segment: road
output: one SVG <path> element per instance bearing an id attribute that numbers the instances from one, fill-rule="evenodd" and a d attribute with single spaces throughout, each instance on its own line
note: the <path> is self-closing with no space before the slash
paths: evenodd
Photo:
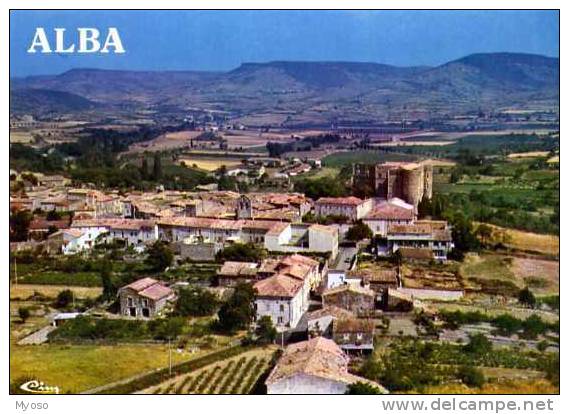
<path id="1" fill-rule="evenodd" d="M 47 325 L 22 339 L 16 344 L 21 345 L 36 345 L 41 344 L 47 341 L 49 333 L 56 329 L 56 327 L 52 325 Z"/>

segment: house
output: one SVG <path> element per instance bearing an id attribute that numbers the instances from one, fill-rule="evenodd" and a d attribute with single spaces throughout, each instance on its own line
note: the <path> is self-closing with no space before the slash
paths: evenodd
<path id="1" fill-rule="evenodd" d="M 243 282 L 254 282 L 257 280 L 257 276 L 259 265 L 256 263 L 244 262 L 226 261 L 223 265 L 217 272 L 217 278 L 219 286 L 231 287 Z"/>
<path id="2" fill-rule="evenodd" d="M 330 252 L 330 257 L 333 259 L 338 255 L 338 247 L 339 233 L 336 227 L 317 224 L 312 224 L 308 229 L 308 238 L 309 240 L 308 245 L 309 251 L 323 253 Z"/>
<path id="3" fill-rule="evenodd" d="M 132 219 L 105 218 L 101 219 L 96 219 L 74 220 L 71 227 L 81 230 L 88 233 L 88 239 L 94 242 L 92 243 L 118 240 L 122 241 L 127 245 L 137 245 L 151 243 L 158 240 L 158 229 L 154 221 L 139 219 Z M 105 238 L 101 238 L 102 234 Z"/>
<path id="4" fill-rule="evenodd" d="M 374 338 L 374 331 L 375 325 L 372 319 L 343 318 L 342 319 L 338 319 L 333 322 L 333 339 L 338 345 L 342 349 L 347 352 L 359 351 L 362 352 L 372 352 L 374 348 L 373 344 Z"/>
<path id="5" fill-rule="evenodd" d="M 362 285 L 374 291 L 378 294 L 382 294 L 389 289 L 395 289 L 399 287 L 399 280 L 396 268 L 387 268 L 383 269 L 363 269 L 351 271 L 348 271 L 346 275 L 347 280 L 360 280 Z"/>
<path id="6" fill-rule="evenodd" d="M 75 254 L 89 249 L 91 246 L 87 237 L 87 233 L 77 229 L 72 228 L 68 229 L 62 229 L 48 236 L 46 243 L 46 248 L 49 253 L 62 253 L 65 255 Z"/>
<path id="7" fill-rule="evenodd" d="M 446 221 L 441 221 L 421 220 L 409 225 L 391 225 L 388 229 L 386 237 L 386 243 L 387 252 L 392 254 L 401 248 L 426 249 L 431 250 L 435 260 L 442 261 L 446 261 L 448 252 L 454 248 L 452 241 L 451 230 Z M 378 252 L 384 250 L 378 246 Z"/>
<path id="8" fill-rule="evenodd" d="M 120 311 L 121 315 L 139 318 L 150 318 L 156 316 L 165 307 L 167 303 L 175 298 L 174 291 L 157 280 L 147 277 L 136 281 L 119 289 L 118 293 L 120 305 Z"/>
<path id="9" fill-rule="evenodd" d="M 373 231 L 374 235 L 385 237 L 390 226 L 396 224 L 408 225 L 412 224 L 416 217 L 414 206 L 403 201 L 397 198 L 394 198 L 389 200 L 380 202 L 367 214 L 363 217 L 362 221 Z"/>
<path id="10" fill-rule="evenodd" d="M 273 369 L 265 382 L 268 394 L 344 394 L 350 384 L 362 381 L 380 389 L 384 393 L 388 393 L 383 387 L 376 383 L 352 374 L 348 370 L 349 358 L 334 341 L 321 337 L 317 337 L 308 340 L 289 345 Z"/>
<path id="11" fill-rule="evenodd" d="M 350 311 L 357 315 L 367 315 L 374 312 L 375 308 L 376 293 L 370 289 L 351 284 L 346 284 L 335 288 L 324 291 L 322 297 L 323 306 L 336 306 Z"/>
<path id="12" fill-rule="evenodd" d="M 60 312 L 62 313 L 58 313 L 53 317 L 52 322 L 52 326 L 58 327 L 62 325 L 64 323 L 69 320 L 72 320 L 83 314 L 79 312 Z"/>
<path id="13" fill-rule="evenodd" d="M 69 228 L 69 219 L 55 220 L 35 219 L 30 222 L 28 229 L 29 237 L 31 239 L 39 240 L 43 239 L 48 236 L 49 232 L 54 232 L 60 230 Z"/>
<path id="14" fill-rule="evenodd" d="M 315 214 L 318 216 L 343 216 L 348 218 L 353 221 L 359 220 L 369 213 L 373 205 L 373 200 L 371 199 L 363 200 L 357 197 L 349 196 L 351 197 L 325 197 L 318 199 L 315 203 Z"/>
<path id="15" fill-rule="evenodd" d="M 122 240 L 127 246 L 151 243 L 158 239 L 158 230 L 154 221 L 150 220 L 130 219 L 131 220 L 123 219 L 112 219 L 108 221 L 109 232 L 108 237 L 112 240 Z"/>
<path id="16" fill-rule="evenodd" d="M 307 314 L 308 337 L 320 336 L 331 337 L 332 335 L 332 324 L 334 320 L 354 317 L 353 313 L 347 310 L 334 306 L 327 306 Z"/>
<path id="17" fill-rule="evenodd" d="M 309 292 L 303 280 L 280 274 L 277 274 L 266 279 L 257 282 L 253 285 L 257 292 L 255 303 L 256 320 L 264 316 L 269 316 L 272 320 L 273 324 L 279 329 L 292 328 L 296 327 L 302 316 L 308 309 Z"/>

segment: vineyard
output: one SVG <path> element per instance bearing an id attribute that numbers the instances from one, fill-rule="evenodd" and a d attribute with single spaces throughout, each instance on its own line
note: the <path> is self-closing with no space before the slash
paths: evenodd
<path id="1" fill-rule="evenodd" d="M 142 392 L 146 394 L 245 394 L 249 393 L 259 378 L 268 367 L 272 356 L 276 350 L 273 346 L 255 349 L 239 355 L 204 367 L 188 374 L 181 375 L 155 386 L 148 388 Z"/>

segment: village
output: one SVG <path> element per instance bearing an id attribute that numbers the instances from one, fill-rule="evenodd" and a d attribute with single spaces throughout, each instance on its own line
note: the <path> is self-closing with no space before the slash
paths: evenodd
<path id="1" fill-rule="evenodd" d="M 233 191 L 179 191 L 159 189 L 146 192 L 105 191 L 73 186 L 66 177 L 13 172 L 13 181 L 22 181 L 24 191 L 10 199 L 10 210 L 30 212 L 26 240 L 12 243 L 12 285 L 18 285 L 18 260 L 25 261 L 27 253 L 57 261 L 80 257 L 85 261 L 120 251 L 127 270 L 153 259 L 159 263 L 152 270 L 132 271 L 109 289 L 112 269 L 103 280 L 103 297 L 78 306 L 69 303 L 48 315 L 49 324 L 21 339 L 17 346 L 29 346 L 71 338 L 84 320 L 96 325 L 102 321 L 168 321 L 180 315 L 209 315 L 221 304 L 217 324 L 234 324 L 225 330 L 237 334 L 238 341 L 277 348 L 254 379 L 269 393 L 344 393 L 356 384 L 384 394 L 389 390 L 382 384 L 357 375 L 359 365 L 376 352 L 382 337 L 433 336 L 458 344 L 480 331 L 473 327 L 459 331 L 440 328 L 448 325 L 445 304 L 462 301 L 468 288 L 449 259 L 454 249 L 452 225 L 445 221 L 419 216 L 419 205 L 428 203 L 433 195 L 433 168 L 429 162 L 387 162 L 373 165 L 353 165 L 352 192 L 361 196 L 309 198 L 300 193 L 240 193 Z M 200 392 L 190 387 L 190 375 L 184 380 L 168 380 L 160 387 L 148 388 L 148 392 L 185 393 Z M 491 342 L 502 346 L 508 338 L 490 333 Z M 226 309 L 228 322 L 220 316 L 225 305 L 236 301 L 236 309 Z M 183 330 L 175 329 L 161 338 L 175 339 Z M 212 309 L 184 313 L 179 310 L 187 307 Z M 521 341 L 530 347 L 538 346 L 537 341 Z M 78 334 L 82 341 L 93 337 Z"/>

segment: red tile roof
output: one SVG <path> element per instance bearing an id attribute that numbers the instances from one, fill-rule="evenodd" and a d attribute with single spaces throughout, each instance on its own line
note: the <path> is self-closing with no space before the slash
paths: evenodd
<path id="1" fill-rule="evenodd" d="M 350 196 L 348 197 L 323 197 L 317 200 L 315 204 L 324 204 L 341 205 L 345 205 L 356 206 L 361 204 L 364 201 L 358 197 Z"/>
<path id="2" fill-rule="evenodd" d="M 278 274 L 258 282 L 254 284 L 254 288 L 257 290 L 258 296 L 265 297 L 282 297 L 291 298 L 297 295 L 300 290 L 302 289 L 304 282 L 287 276 Z"/>

